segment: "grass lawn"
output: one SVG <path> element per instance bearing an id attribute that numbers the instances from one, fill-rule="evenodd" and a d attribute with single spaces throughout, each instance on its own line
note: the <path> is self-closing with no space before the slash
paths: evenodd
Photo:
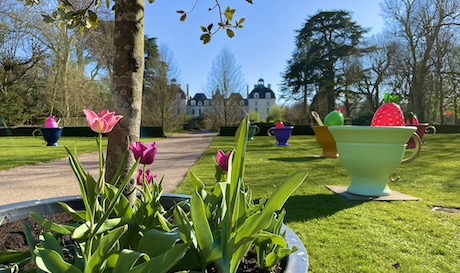
<path id="1" fill-rule="evenodd" d="M 319 159 L 314 156 L 320 155 L 321 151 L 313 136 L 294 136 L 289 141 L 290 147 L 276 147 L 272 137 L 257 137 L 248 144 L 245 177 L 245 182 L 252 190 L 256 197 L 269 196 L 288 174 L 303 168 L 310 171 L 307 180 L 286 203 L 287 214 L 286 222 L 302 239 L 308 250 L 311 272 L 458 272 L 460 268 L 460 213 L 444 213 L 431 211 L 434 206 L 441 206 L 460 209 L 460 135 L 447 134 L 445 135 L 427 135 L 420 157 L 411 163 L 400 166 L 394 174 L 401 177 L 399 181 L 390 183 L 391 189 L 420 198 L 420 201 L 377 202 L 350 201 L 329 191 L 324 185 L 349 185 L 350 180 L 338 159 Z M 214 166 L 213 157 L 219 148 L 227 151 L 234 147 L 234 137 L 217 137 L 213 144 L 198 163 L 191 170 L 207 184 L 214 183 Z M 178 193 L 190 194 L 193 190 L 189 176 L 177 190 Z"/>
<path id="2" fill-rule="evenodd" d="M 62 137 L 59 141 L 59 146 L 53 147 L 47 147 L 45 141 L 40 137 L 0 137 L 0 170 L 10 169 L 15 167 L 40 163 L 67 157 L 67 153 L 64 147 L 68 147 L 72 152 L 76 147 L 78 154 L 82 154 L 90 152 L 96 152 L 97 150 L 96 138 L 90 137 Z M 145 142 L 150 142 L 155 140 L 155 138 L 146 138 L 141 140 Z M 107 138 L 103 138 L 104 149 L 107 144 Z"/>

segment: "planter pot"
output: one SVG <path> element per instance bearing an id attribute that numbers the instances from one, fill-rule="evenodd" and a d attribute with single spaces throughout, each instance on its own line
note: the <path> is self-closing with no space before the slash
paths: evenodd
<path id="1" fill-rule="evenodd" d="M 368 196 L 383 196 L 390 195 L 391 191 L 388 186 L 388 181 L 390 176 L 402 162 L 410 162 L 420 153 L 420 140 L 416 134 L 414 134 L 417 128 L 410 126 L 379 127 L 363 126 L 330 126 L 329 129 L 336 141 L 341 163 L 345 168 L 351 177 L 351 184 L 348 188 L 348 192 L 354 194 Z M 406 143 L 412 136 L 418 144 L 415 152 L 408 159 L 403 159 Z"/>
<path id="2" fill-rule="evenodd" d="M 285 126 L 284 128 L 280 128 L 272 127 L 271 128 L 267 130 L 267 134 L 272 137 L 275 137 L 278 143 L 277 146 L 288 146 L 288 141 L 292 133 L 292 131 L 294 128 L 294 126 Z"/>
<path id="3" fill-rule="evenodd" d="M 320 157 L 325 158 L 338 158 L 339 155 L 337 150 L 336 141 L 331 133 L 328 129 L 328 126 L 312 126 L 312 128 L 315 134 L 317 142 L 321 148 L 322 149 L 322 153 Z"/>
<path id="4" fill-rule="evenodd" d="M 434 126 L 430 125 L 427 123 L 422 123 L 424 124 L 414 125 L 409 125 L 412 126 L 418 127 L 417 128 L 416 132 L 420 139 L 421 140 L 423 140 L 424 134 L 430 132 L 430 131 L 434 134 L 436 133 L 436 129 Z M 415 149 L 416 147 L 416 143 L 412 138 L 408 141 L 407 145 L 407 149 Z"/>
<path id="5" fill-rule="evenodd" d="M 1 206 L 0 207 L 0 226 L 15 221 L 28 218 L 31 211 L 43 215 L 49 215 L 62 211 L 61 207 L 57 202 L 65 202 L 73 208 L 76 209 L 84 209 L 84 205 L 80 196 L 70 196 L 68 197 L 54 198 L 48 199 L 24 202 Z M 298 236 L 290 229 L 286 226 L 282 226 L 286 233 L 286 240 L 290 248 L 297 246 L 298 250 L 289 256 L 288 257 L 286 267 L 284 272 L 289 273 L 308 273 L 308 257 L 307 250 Z M 190 196 L 177 194 L 163 194 L 161 198 L 162 205 L 167 209 L 172 207 L 176 203 L 190 198 Z"/>
<path id="6" fill-rule="evenodd" d="M 256 125 L 250 125 L 249 127 L 248 136 L 248 140 L 254 140 L 254 135 L 258 134 L 260 130 L 260 128 Z"/>
<path id="7" fill-rule="evenodd" d="M 34 130 L 32 133 L 35 137 L 37 134 L 41 134 L 47 143 L 46 147 L 47 146 L 58 146 L 58 141 L 60 138 L 62 134 L 63 127 L 60 127 L 56 128 L 42 128 Z"/>

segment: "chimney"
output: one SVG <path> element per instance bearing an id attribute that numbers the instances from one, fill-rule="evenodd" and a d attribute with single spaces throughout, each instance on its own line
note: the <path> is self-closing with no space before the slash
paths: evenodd
<path id="1" fill-rule="evenodd" d="M 186 84 L 186 99 L 187 101 L 190 97 L 189 86 L 189 84 Z"/>
<path id="2" fill-rule="evenodd" d="M 271 84 L 267 84 L 267 88 L 270 89 L 271 89 Z"/>

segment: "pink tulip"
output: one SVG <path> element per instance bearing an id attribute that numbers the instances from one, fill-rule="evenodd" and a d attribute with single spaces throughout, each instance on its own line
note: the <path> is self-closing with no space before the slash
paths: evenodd
<path id="1" fill-rule="evenodd" d="M 111 132 L 116 124 L 123 116 L 119 115 L 115 115 L 115 112 L 109 112 L 109 110 L 104 110 L 100 112 L 102 113 L 96 113 L 91 110 L 87 109 L 83 110 L 86 116 L 87 121 L 90 127 L 94 132 L 101 133 L 107 133 Z"/>
<path id="2" fill-rule="evenodd" d="M 217 163 L 223 172 L 227 172 L 228 171 L 228 167 L 229 159 L 232 153 L 232 152 L 228 151 L 226 155 L 220 148 L 217 153 L 217 157 L 216 159 Z"/>
<path id="3" fill-rule="evenodd" d="M 140 159 L 140 163 L 146 165 L 152 164 L 154 162 L 156 155 L 157 151 L 156 142 L 151 142 L 153 143 L 148 144 L 148 146 L 145 145 L 141 142 L 136 142 L 135 145 L 131 144 L 129 146 L 131 151 L 132 151 L 134 156 L 136 160 Z"/>
<path id="4" fill-rule="evenodd" d="M 145 181 L 149 184 L 153 183 L 153 180 L 157 178 L 157 174 L 152 174 L 150 170 L 146 170 L 145 173 Z M 143 181 L 144 177 L 143 172 L 140 168 L 138 171 L 137 180 L 137 184 L 139 185 L 143 185 Z"/>

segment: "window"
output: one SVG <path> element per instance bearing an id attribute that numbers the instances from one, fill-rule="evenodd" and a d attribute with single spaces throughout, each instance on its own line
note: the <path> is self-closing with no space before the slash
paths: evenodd
<path id="1" fill-rule="evenodd" d="M 255 102 L 255 106 L 257 107 L 258 106 L 258 102 L 256 100 Z"/>
<path id="2" fill-rule="evenodd" d="M 191 105 L 194 106 L 196 105 L 196 101 L 195 100 L 191 100 Z"/>
<path id="3" fill-rule="evenodd" d="M 192 109 L 192 115 L 195 115 L 195 109 Z"/>
<path id="4" fill-rule="evenodd" d="M 198 110 L 198 114 L 201 115 L 202 113 L 202 109 L 200 107 Z"/>
<path id="5" fill-rule="evenodd" d="M 258 93 L 254 93 L 254 99 L 259 99 L 259 94 Z"/>
<path id="6" fill-rule="evenodd" d="M 207 106 L 209 105 L 209 101 L 204 101 L 204 105 Z"/>
<path id="7" fill-rule="evenodd" d="M 266 113 L 269 114 L 270 109 L 268 107 Z"/>
<path id="8" fill-rule="evenodd" d="M 266 104 L 268 108 L 269 106 L 270 108 L 270 102 L 268 100 Z"/>
<path id="9" fill-rule="evenodd" d="M 266 96 L 264 96 L 268 99 L 272 98 L 271 97 L 271 94 L 270 93 L 266 93 Z"/>
<path id="10" fill-rule="evenodd" d="M 202 105 L 204 104 L 200 101 L 199 101 L 197 105 L 201 106 Z"/>

